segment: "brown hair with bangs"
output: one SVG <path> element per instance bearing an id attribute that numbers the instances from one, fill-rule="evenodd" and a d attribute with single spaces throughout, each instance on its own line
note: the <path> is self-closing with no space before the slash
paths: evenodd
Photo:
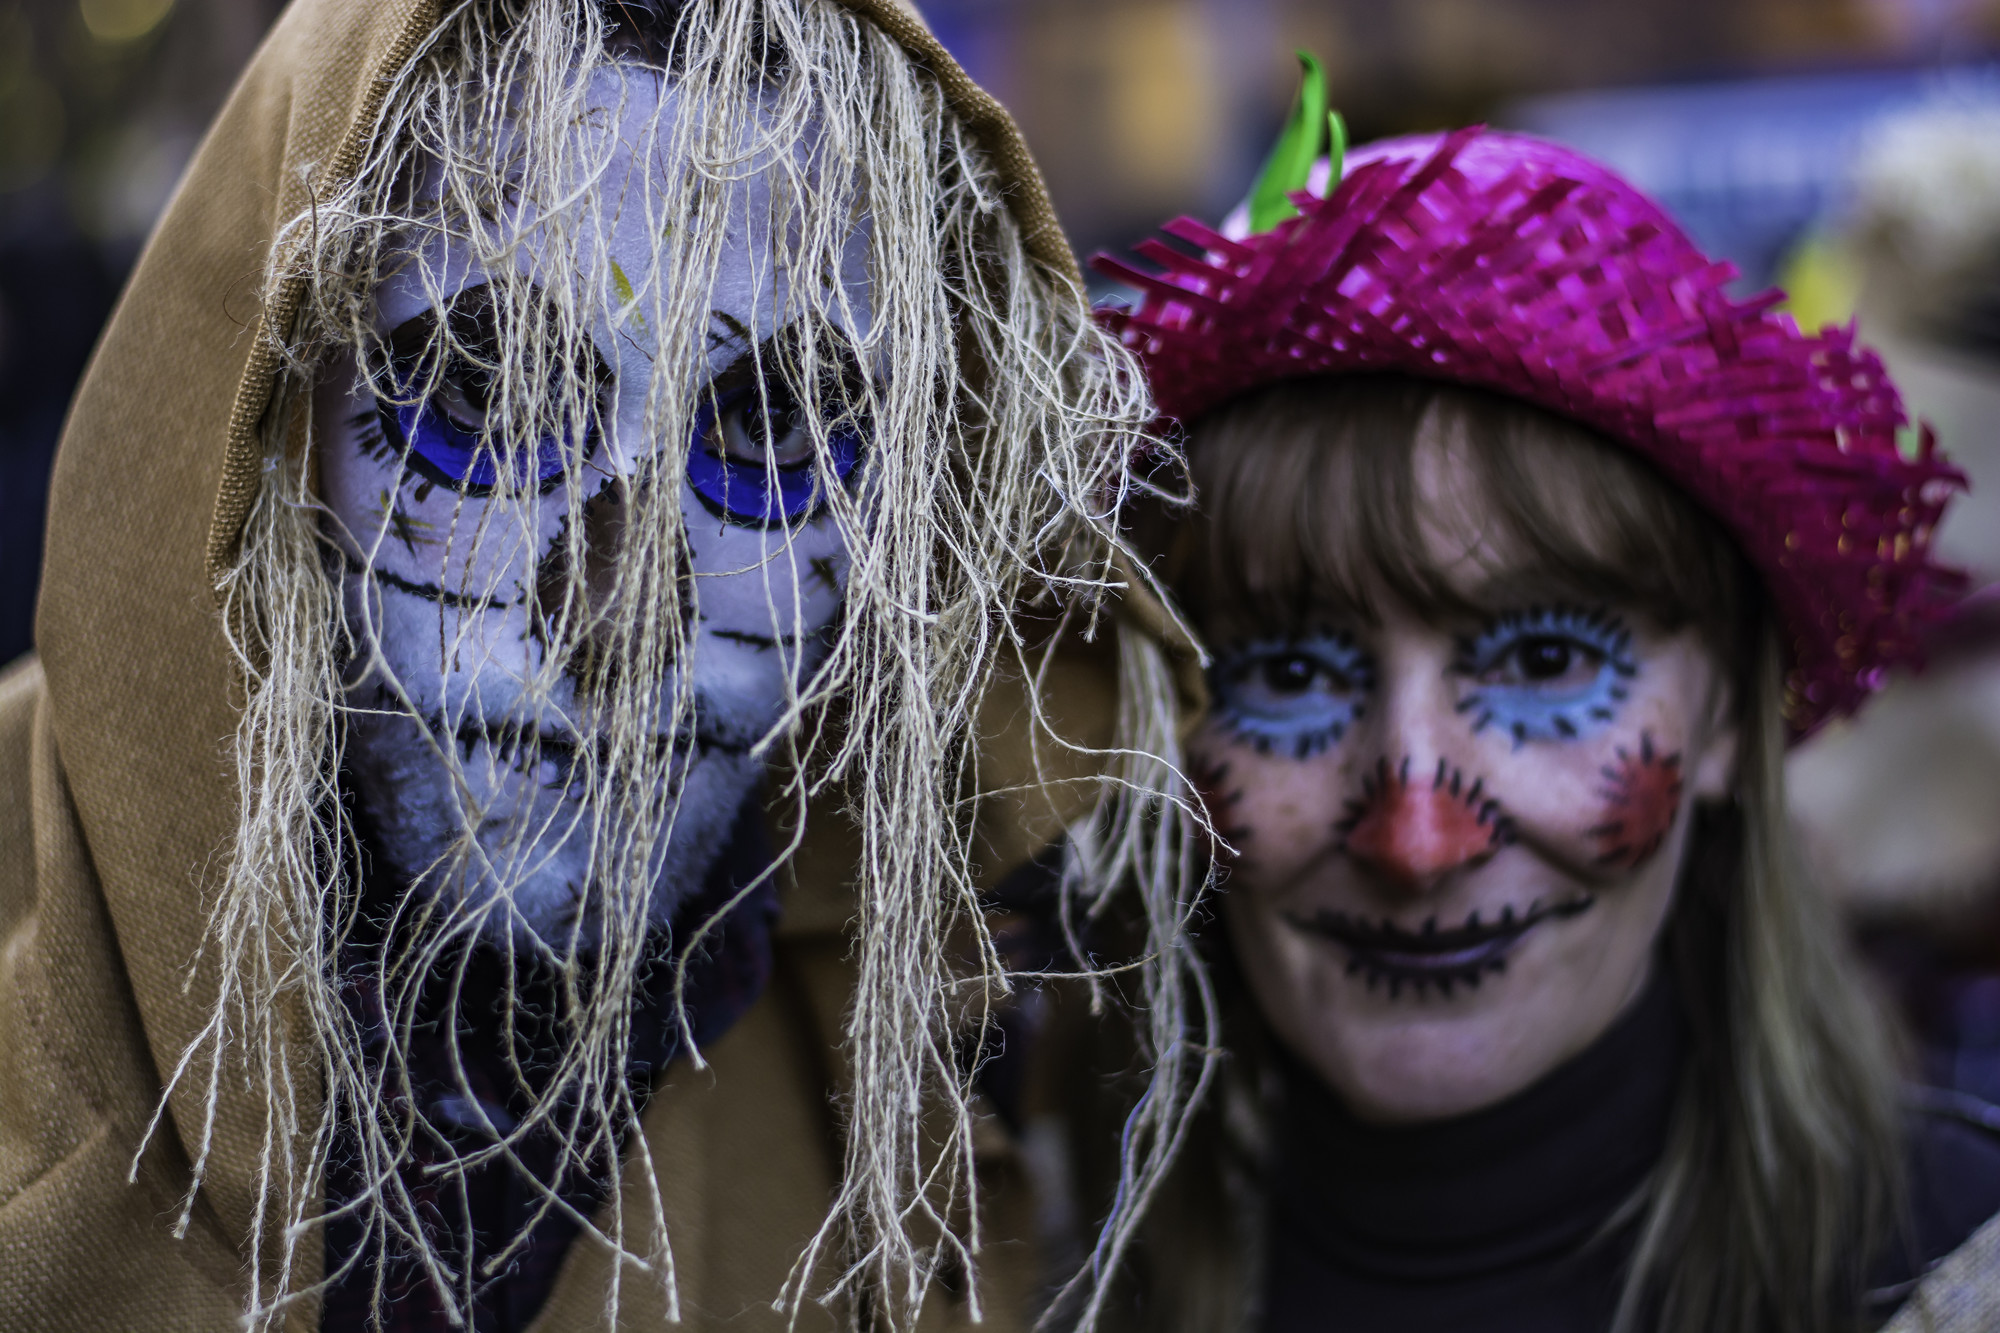
<path id="1" fill-rule="evenodd" d="M 1741 664 L 1753 577 L 1720 527 L 1637 457 L 1586 428 L 1510 398 L 1460 386 L 1386 375 L 1291 381 L 1255 393 L 1203 419 L 1191 433 L 1189 458 L 1198 508 L 1178 534 L 1169 571 L 1199 623 L 1215 640 L 1293 628 L 1327 615 L 1373 616 L 1372 597 L 1384 590 L 1422 615 L 1476 615 L 1427 554 L 1426 513 L 1413 460 L 1423 444 L 1441 445 L 1463 456 L 1480 484 L 1481 509 L 1499 529 L 1488 534 L 1507 559 L 1507 573 L 1644 611 L 1669 631 L 1694 623 L 1732 673 Z"/>
<path id="2" fill-rule="evenodd" d="M 1428 555 L 1444 514 L 1425 497 L 1417 456 L 1434 443 L 1468 462 L 1499 579 L 1519 577 L 1648 615 L 1667 630 L 1695 626 L 1732 681 L 1740 741 L 1735 800 L 1699 808 L 1663 948 L 1691 1027 L 1691 1048 L 1663 1160 L 1610 1225 L 1635 1227 L 1634 1256 L 1614 1328 L 1619 1333 L 1817 1333 L 1851 1326 L 1862 1301 L 1861 1274 L 1892 1233 L 1903 1193 L 1893 1040 L 1842 946 L 1823 899 L 1801 872 L 1787 828 L 1783 780 L 1782 653 L 1757 576 L 1721 527 L 1639 456 L 1585 427 L 1512 399 L 1453 384 L 1385 376 L 1306 379 L 1269 386 L 1190 424 L 1188 458 L 1197 509 L 1173 534 L 1162 569 L 1211 643 L 1305 629 L 1322 617 L 1373 616 L 1372 600 L 1387 593 L 1426 616 L 1477 616 Z M 1147 1306 L 1175 1329 L 1246 1327 L 1254 1319 L 1259 1207 L 1216 1207 L 1218 1199 L 1258 1197 L 1227 1164 L 1261 1161 L 1260 1024 L 1236 1022 L 1235 1059 L 1199 1144 L 1191 1144 L 1153 1223 Z"/>

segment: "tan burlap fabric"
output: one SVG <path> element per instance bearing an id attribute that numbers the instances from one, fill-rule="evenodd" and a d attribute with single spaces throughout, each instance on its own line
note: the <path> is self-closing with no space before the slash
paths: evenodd
<path id="1" fill-rule="evenodd" d="M 55 467 L 38 654 L 0 677 L 0 1330 L 222 1330 L 238 1322 L 262 1104 L 225 1080 L 215 1149 L 185 1237 L 171 1235 L 200 1122 L 202 1078 L 185 1081 L 130 1183 L 134 1155 L 168 1070 L 212 1008 L 212 980 L 193 964 L 235 820 L 228 743 L 236 725 L 237 682 L 219 628 L 212 573 L 234 548 L 258 467 L 254 428 L 272 389 L 273 357 L 262 338 L 259 281 L 275 229 L 355 163 L 382 81 L 436 16 L 433 0 L 297 0 L 285 14 L 218 119 L 140 262 L 79 394 Z M 694 1326 L 783 1327 L 768 1305 L 826 1209 L 839 1168 L 838 1041 L 848 989 L 848 855 L 839 818 L 816 816 L 787 888 L 776 979 L 762 1000 L 711 1053 L 712 1072 L 672 1074 L 644 1126 L 661 1172 L 687 1318 Z M 1032 164 L 1006 113 L 963 75 L 910 12 L 887 0 L 839 0 L 884 26 L 941 79 L 954 106 L 1010 175 L 1010 200 L 1038 259 L 1060 274 L 1076 271 Z M 989 1190 L 984 1285 L 991 1327 L 1017 1325 L 1034 1268 L 1021 1189 L 1003 1134 L 982 1157 Z M 1108 656 L 1081 649 L 1056 676 L 1059 711 L 1099 744 L 1110 736 L 1112 685 Z M 586 1242 L 576 1247 L 537 1329 L 597 1327 L 605 1257 Z M 991 867 L 1028 854 L 1078 810 L 1039 798 L 992 822 Z M 1001 700 L 986 768 L 993 782 L 1026 777 Z M 625 1311 L 633 1328 L 658 1324 L 658 1298 L 625 1283 Z M 965 1318 L 963 1299 L 939 1295 L 925 1317 L 940 1327 Z M 318 1246 L 308 1244 L 302 1283 L 317 1280 Z M 292 1326 L 315 1328 L 316 1310 L 299 1306 Z M 813 1309 L 800 1324 L 823 1327 L 832 1317 Z"/>

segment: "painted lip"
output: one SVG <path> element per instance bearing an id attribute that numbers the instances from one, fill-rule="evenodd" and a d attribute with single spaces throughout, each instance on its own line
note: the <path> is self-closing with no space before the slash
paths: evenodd
<path id="1" fill-rule="evenodd" d="M 1476 910 L 1459 926 L 1440 929 L 1435 915 L 1415 932 L 1396 925 L 1385 918 L 1376 923 L 1337 911 L 1285 914 L 1286 921 L 1299 931 L 1330 940 L 1344 948 L 1349 956 L 1347 975 L 1361 975 L 1370 989 L 1385 982 L 1393 999 L 1406 984 L 1420 993 L 1432 985 L 1447 996 L 1457 984 L 1476 988 L 1486 974 L 1504 972 L 1507 958 L 1528 932 L 1546 921 L 1574 918 L 1594 906 L 1595 895 L 1587 894 L 1551 904 L 1536 899 L 1524 912 L 1507 905 L 1496 919 L 1484 922 Z"/>

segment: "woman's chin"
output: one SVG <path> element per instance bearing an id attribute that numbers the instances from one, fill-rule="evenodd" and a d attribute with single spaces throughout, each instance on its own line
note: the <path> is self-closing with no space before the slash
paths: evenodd
<path id="1" fill-rule="evenodd" d="M 1594 1042 L 1645 980 L 1642 959 L 1634 976 L 1617 967 L 1570 968 L 1571 951 L 1526 947 L 1509 957 L 1506 966 L 1483 973 L 1476 985 L 1439 986 L 1434 978 L 1405 969 L 1393 995 L 1385 977 L 1352 967 L 1352 955 L 1319 959 L 1315 1005 L 1282 1007 L 1311 1013 L 1307 1023 L 1276 1023 L 1285 1042 L 1361 1119 L 1387 1123 L 1429 1121 L 1473 1113 L 1522 1092 Z M 1281 1008 L 1265 1004 L 1267 1015 Z"/>
<path id="2" fill-rule="evenodd" d="M 1525 1090 L 1559 1059 L 1516 1030 L 1517 1016 L 1454 1007 L 1404 1016 L 1395 1024 L 1373 1025 L 1338 1034 L 1323 1034 L 1320 1050 L 1298 1052 L 1359 1119 L 1382 1123 L 1408 1123 L 1448 1119 L 1479 1111 Z M 1329 1035 L 1341 1038 L 1331 1044 L 1323 1040 Z"/>

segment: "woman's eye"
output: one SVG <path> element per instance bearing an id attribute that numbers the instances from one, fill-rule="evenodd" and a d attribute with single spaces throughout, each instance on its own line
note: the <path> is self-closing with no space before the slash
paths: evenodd
<path id="1" fill-rule="evenodd" d="M 1310 687 L 1317 672 L 1315 664 L 1302 657 L 1288 656 L 1268 660 L 1263 666 L 1264 683 L 1276 694 L 1289 695 L 1301 693 Z"/>
<path id="2" fill-rule="evenodd" d="M 792 523 L 806 519 L 824 503 L 828 486 L 845 483 L 858 464 L 862 450 L 861 432 L 844 419 L 825 426 L 824 461 L 803 409 L 783 388 L 753 385 L 704 404 L 698 411 L 688 463 L 688 479 L 700 501 L 725 521 L 756 526 Z"/>
<path id="3" fill-rule="evenodd" d="M 1345 693 L 1351 690 L 1351 685 L 1343 675 L 1314 658 L 1302 655 L 1287 655 L 1266 659 L 1261 668 L 1264 685 L 1276 696 L 1294 696 L 1304 694 L 1318 684 L 1331 693 Z"/>
<path id="4" fill-rule="evenodd" d="M 1595 678 L 1601 669 L 1604 659 L 1601 651 L 1565 638 L 1553 636 L 1533 636 L 1521 640 L 1512 652 L 1512 661 L 1502 666 L 1511 666 L 1521 679 L 1531 683 L 1545 685 L 1570 683 L 1581 684 Z"/>
<path id="5" fill-rule="evenodd" d="M 1507 731 L 1518 744 L 1531 740 L 1576 738 L 1610 721 L 1629 694 L 1629 683 L 1638 671 L 1631 635 L 1621 620 L 1606 611 L 1556 607 L 1536 609 L 1503 617 L 1481 634 L 1461 644 L 1456 673 L 1469 678 L 1473 686 L 1460 705 L 1478 732 L 1494 726 Z"/>
<path id="6" fill-rule="evenodd" d="M 1349 637 L 1327 635 L 1296 643 L 1251 643 L 1219 654 L 1211 677 L 1217 717 L 1226 727 L 1265 753 L 1277 746 L 1301 760 L 1338 741 L 1361 713 L 1373 674 L 1367 657 Z"/>

